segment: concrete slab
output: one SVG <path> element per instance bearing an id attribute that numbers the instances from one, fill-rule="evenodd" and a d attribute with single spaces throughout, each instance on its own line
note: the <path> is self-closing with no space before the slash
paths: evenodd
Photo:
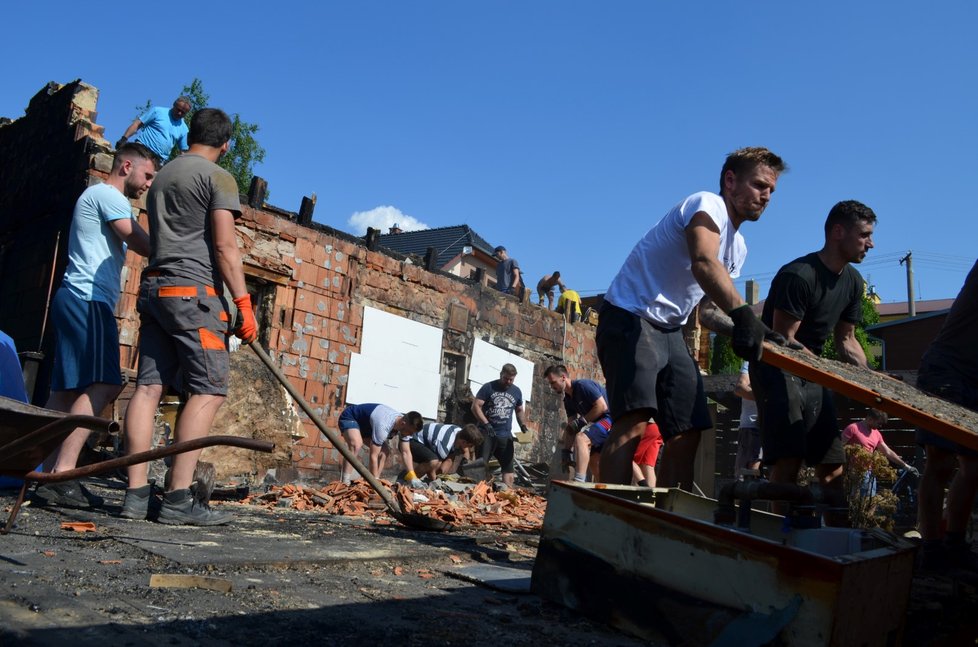
<path id="1" fill-rule="evenodd" d="M 484 564 L 479 564 L 460 568 L 441 571 L 447 575 L 486 586 L 495 590 L 511 593 L 530 593 L 531 570 Z"/>

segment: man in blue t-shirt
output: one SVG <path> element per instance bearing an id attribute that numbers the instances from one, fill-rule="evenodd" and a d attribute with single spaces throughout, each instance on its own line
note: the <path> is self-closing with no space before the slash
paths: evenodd
<path id="1" fill-rule="evenodd" d="M 586 379 L 571 380 L 566 367 L 562 365 L 555 365 L 547 368 L 544 375 L 552 389 L 563 396 L 563 402 L 568 421 L 564 430 L 564 446 L 562 452 L 562 463 L 570 466 L 570 452 L 573 447 L 576 461 L 574 481 L 585 482 L 587 471 L 591 471 L 594 482 L 600 482 L 599 463 L 601 449 L 608 437 L 612 424 L 605 388 L 594 381 Z"/>
<path id="2" fill-rule="evenodd" d="M 514 365 L 508 363 L 503 365 L 499 379 L 483 384 L 473 401 L 471 410 L 485 436 L 483 448 L 483 456 L 487 464 L 486 473 L 486 481 L 489 477 L 488 461 L 494 456 L 499 460 L 503 483 L 511 488 L 514 480 L 514 462 L 515 450 L 512 429 L 512 419 L 514 412 L 521 431 L 529 431 L 524 419 L 522 392 L 514 383 L 517 371 Z"/>
<path id="3" fill-rule="evenodd" d="M 167 162 L 174 146 L 178 146 L 182 152 L 188 150 L 189 146 L 187 137 L 189 130 L 183 118 L 191 110 L 191 103 L 188 97 L 182 96 L 176 99 L 170 109 L 157 106 L 152 107 L 132 122 L 116 145 L 117 149 L 135 134 L 135 141 L 146 146 L 158 156 L 161 162 Z"/>
<path id="4" fill-rule="evenodd" d="M 119 146 L 108 179 L 85 190 L 76 202 L 68 237 L 68 262 L 61 286 L 52 299 L 50 317 L 57 334 L 48 408 L 77 415 L 97 415 L 116 399 L 122 388 L 118 331 L 114 311 L 120 294 L 121 274 L 128 248 L 143 256 L 149 255 L 149 237 L 133 216 L 130 199 L 137 199 L 150 188 L 158 168 L 158 161 L 153 153 L 140 143 Z M 38 486 L 33 498 L 38 503 L 80 508 L 101 504 L 101 499 L 89 493 L 80 483 L 69 481 Z M 90 431 L 79 427 L 69 435 L 44 463 L 45 469 L 55 473 L 74 469 Z"/>

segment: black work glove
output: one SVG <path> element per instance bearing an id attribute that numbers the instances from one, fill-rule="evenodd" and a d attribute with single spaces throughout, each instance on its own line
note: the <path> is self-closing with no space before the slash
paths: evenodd
<path id="1" fill-rule="evenodd" d="M 128 143 L 128 138 L 124 137 L 121 137 L 115 144 L 115 148 L 118 149 L 123 145 L 127 143 Z"/>
<path id="2" fill-rule="evenodd" d="M 523 422 L 519 422 L 519 427 L 520 425 L 521 432 L 525 432 L 529 431 L 529 430 L 528 426 L 524 423 Z"/>
<path id="3" fill-rule="evenodd" d="M 739 357 L 751 361 L 759 360 L 762 352 L 762 345 L 764 341 L 769 341 L 778 345 L 785 345 L 786 338 L 770 329 L 756 317 L 749 305 L 744 305 L 731 310 L 729 315 L 734 325 L 731 341 L 732 348 Z"/>
<path id="4" fill-rule="evenodd" d="M 479 426 L 480 429 L 486 437 L 495 436 L 495 432 L 494 428 L 491 424 L 487 422 L 488 423 L 481 423 Z"/>
<path id="5" fill-rule="evenodd" d="M 587 420 L 582 417 L 578 417 L 574 422 L 574 426 L 576 427 L 576 431 L 579 432 L 585 428 L 589 424 Z"/>

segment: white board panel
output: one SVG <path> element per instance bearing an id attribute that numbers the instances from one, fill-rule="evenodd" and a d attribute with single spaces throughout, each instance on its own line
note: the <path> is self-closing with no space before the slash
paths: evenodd
<path id="1" fill-rule="evenodd" d="M 365 307 L 364 312 L 360 355 L 385 358 L 390 363 L 410 366 L 420 370 L 438 373 L 440 369 L 442 338 L 442 329 L 417 322 L 375 308 Z"/>
<path id="2" fill-rule="evenodd" d="M 437 418 L 440 389 L 440 374 L 442 330 L 370 307 L 365 307 L 361 339 L 361 352 L 352 354 L 346 398 L 347 404 L 371 402 L 383 403 L 402 412 L 413 410 L 420 412 L 425 418 Z"/>
<path id="3" fill-rule="evenodd" d="M 514 384 L 521 389 L 524 401 L 531 401 L 534 364 L 528 360 L 479 339 L 474 340 L 469 376 L 470 385 L 473 395 L 477 393 L 480 387 L 485 383 L 499 378 L 501 367 L 507 363 L 512 364 L 518 369 Z"/>
<path id="4" fill-rule="evenodd" d="M 436 372 L 422 371 L 406 366 L 398 366 L 392 371 L 390 363 L 386 358 L 365 356 L 361 354 L 352 354 L 346 400 L 347 404 L 355 404 L 373 402 L 385 404 L 403 413 L 412 410 L 418 411 L 425 418 L 436 419 L 438 414 L 438 401 L 440 389 L 440 375 Z"/>

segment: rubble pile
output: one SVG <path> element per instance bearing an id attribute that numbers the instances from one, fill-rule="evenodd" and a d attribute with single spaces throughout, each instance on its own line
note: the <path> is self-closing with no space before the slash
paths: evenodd
<path id="1" fill-rule="evenodd" d="M 496 491 L 486 481 L 469 485 L 442 483 L 438 482 L 425 489 L 413 489 L 404 485 L 381 482 L 390 488 L 404 512 L 421 514 L 459 526 L 487 526 L 510 530 L 540 530 L 546 508 L 546 500 L 530 491 L 516 488 Z M 364 481 L 355 481 L 350 485 L 334 482 L 319 488 L 297 484 L 271 486 L 267 492 L 251 494 L 242 500 L 243 504 L 262 506 L 268 508 L 289 508 L 297 510 L 310 510 L 330 514 L 374 518 L 379 523 L 387 523 L 387 509 L 379 495 Z"/>

